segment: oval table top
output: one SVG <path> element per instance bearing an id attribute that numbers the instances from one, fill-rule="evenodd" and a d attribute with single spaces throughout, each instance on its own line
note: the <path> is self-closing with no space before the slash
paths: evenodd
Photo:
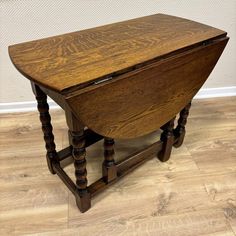
<path id="1" fill-rule="evenodd" d="M 56 36 L 15 45 L 9 47 L 9 52 L 12 62 L 21 73 L 31 80 L 38 84 L 57 92 L 65 94 L 71 90 L 86 86 L 96 81 L 132 70 L 134 66 L 141 65 L 148 62 L 159 60 L 162 56 L 213 38 L 225 36 L 226 32 L 209 26 L 185 19 L 177 17 L 161 14 L 156 14 L 149 16 L 143 17 L 122 22 Z"/>

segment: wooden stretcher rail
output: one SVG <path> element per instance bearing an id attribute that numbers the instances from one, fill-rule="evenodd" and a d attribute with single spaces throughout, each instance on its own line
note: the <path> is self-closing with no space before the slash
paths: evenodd
<path id="1" fill-rule="evenodd" d="M 99 179 L 93 183 L 89 186 L 88 185 L 88 190 L 91 196 L 92 197 L 96 195 L 112 184 L 116 182 L 121 179 L 121 178 L 135 169 L 146 161 L 152 158 L 160 151 L 161 151 L 163 143 L 162 141 L 158 141 L 145 148 L 140 151 L 135 152 L 137 153 L 132 154 L 123 160 L 120 161 L 115 163 L 117 170 L 117 178 L 109 183 L 105 182 L 103 177 Z M 58 163 L 53 163 L 53 168 L 56 173 L 74 195 L 78 194 L 77 188 L 75 184 L 63 169 L 63 167 Z M 71 152 L 69 156 L 69 151 L 72 148 L 68 147 L 67 148 L 62 150 L 59 152 L 61 156 L 61 161 L 67 159 L 71 154 Z M 177 136 L 174 141 L 174 144 L 179 142 Z M 70 158 L 70 163 L 74 162 L 72 158 Z M 67 155 L 63 157 L 62 154 L 63 154 Z"/>
<path id="2" fill-rule="evenodd" d="M 91 130 L 87 129 L 86 131 L 85 129 L 85 147 L 88 147 L 93 144 L 99 141 L 104 138 L 102 136 L 96 133 Z M 69 146 L 61 150 L 57 153 L 58 155 L 59 161 L 61 161 L 65 159 L 70 156 L 71 156 L 72 150 L 72 146 Z"/>
<path id="3" fill-rule="evenodd" d="M 117 162 L 115 165 L 117 169 L 117 178 L 110 182 L 109 183 L 105 182 L 103 177 L 98 180 L 90 185 L 89 187 L 88 185 L 88 190 L 92 197 L 94 196 L 106 188 L 110 185 L 116 182 L 125 175 L 132 171 L 133 170 L 146 161 L 154 157 L 162 148 L 163 142 L 159 141 L 155 143 L 142 150 L 130 155 L 124 160 Z M 75 184 L 63 169 L 63 167 L 59 164 L 61 163 L 53 163 L 53 168 L 56 173 L 60 178 L 66 185 L 75 196 L 78 193 L 77 188 Z M 62 161 L 68 158 L 69 156 L 69 152 L 70 148 L 69 147 L 59 152 Z M 66 154 L 66 157 L 63 157 L 62 154 Z M 73 162 L 73 159 L 69 159 L 72 160 Z"/>
<path id="4" fill-rule="evenodd" d="M 55 162 L 54 164 L 53 162 L 53 169 L 55 172 L 60 178 L 63 182 L 74 195 L 76 194 L 77 190 L 77 188 L 75 184 L 63 169 L 60 165 L 60 164 Z"/>

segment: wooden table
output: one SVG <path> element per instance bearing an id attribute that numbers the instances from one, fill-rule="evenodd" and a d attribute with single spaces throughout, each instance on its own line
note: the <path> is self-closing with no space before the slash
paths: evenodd
<path id="1" fill-rule="evenodd" d="M 86 30 L 66 34 L 15 45 L 9 47 L 9 54 L 14 65 L 23 75 L 31 81 L 32 87 L 38 103 L 38 108 L 46 145 L 48 166 L 51 173 L 58 175 L 75 196 L 77 204 L 81 212 L 87 211 L 91 205 L 91 197 L 156 154 L 161 161 L 167 161 L 170 157 L 172 146 L 177 147 L 181 146 L 185 133 L 185 127 L 192 99 L 206 80 L 216 64 L 228 41 L 227 33 L 218 29 L 185 19 L 161 14 L 149 16 Z M 138 137 L 154 131 L 160 128 L 163 130 L 159 141 L 144 149 L 135 153 L 122 162 L 116 162 L 114 158 L 114 139 L 125 139 Z M 47 100 L 47 94 L 64 109 L 69 130 L 69 146 L 61 151 L 56 150 Z M 104 160 L 102 168 L 103 177 L 87 187 L 86 154 L 85 148 L 104 138 Z M 63 169 L 65 162 L 72 154 L 74 163 L 76 181 L 75 184 Z M 180 113 L 176 127 L 174 123 L 177 113 Z"/>

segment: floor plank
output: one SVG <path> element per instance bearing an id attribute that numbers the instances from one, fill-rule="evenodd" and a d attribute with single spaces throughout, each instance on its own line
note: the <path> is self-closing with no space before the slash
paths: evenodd
<path id="1" fill-rule="evenodd" d="M 144 236 L 142 235 L 154 236 L 158 235 L 159 236 L 204 236 L 235 236 L 231 230 L 226 223 L 224 215 L 221 211 L 217 210 L 218 211 L 200 211 L 176 215 L 157 217 L 159 216 L 150 217 L 143 219 L 132 219 L 126 219 L 121 216 L 119 222 L 116 221 L 112 223 L 109 220 L 107 223 L 96 225 L 91 225 L 90 227 L 84 226 L 75 228 L 71 228 L 67 230 L 58 231 L 52 232 L 47 232 L 39 234 L 33 234 L 31 235 L 46 236 L 44 235 L 50 236 L 54 235 L 63 236 L 75 235 L 84 236 L 90 235 L 97 236 L 103 235 L 108 236 L 112 235 L 117 236 L 129 235 L 134 236 Z"/>
<path id="2" fill-rule="evenodd" d="M 162 163 L 155 157 L 137 169 L 97 196 L 92 201 L 92 208 L 87 212 L 82 214 L 78 211 L 73 196 L 64 185 L 56 176 L 49 173 L 46 163 L 43 139 L 37 112 L 6 114 L 0 114 L 0 184 L 1 188 L 0 197 L 0 235 L 120 235 L 140 235 L 144 236 L 148 235 L 215 236 L 231 236 L 236 235 L 236 105 L 236 97 L 225 98 L 201 100 L 194 100 L 187 126 L 187 132 L 183 146 L 178 149 L 173 149 L 171 158 L 167 163 Z M 133 152 L 159 139 L 160 132 L 158 131 L 138 139 L 126 141 L 116 140 L 116 159 L 121 159 Z M 102 141 L 87 150 L 88 173 L 90 183 L 101 177 L 101 164 L 103 160 Z M 56 142 L 58 150 L 68 145 L 67 132 L 63 110 L 52 110 L 52 117 Z M 69 175 L 74 178 L 73 164 L 65 168 Z"/>

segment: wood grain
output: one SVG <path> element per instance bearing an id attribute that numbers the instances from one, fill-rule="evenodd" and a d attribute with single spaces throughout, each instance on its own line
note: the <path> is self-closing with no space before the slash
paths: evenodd
<path id="1" fill-rule="evenodd" d="M 128 70 L 133 70 L 133 66 L 144 63 L 177 50 L 220 36 L 227 35 L 224 31 L 205 25 L 181 18 L 160 14 L 149 16 L 95 28 L 34 41 L 11 46 L 9 48 L 9 52 L 11 59 L 18 70 L 27 77 L 38 84 L 59 92 L 70 88 L 112 75 L 114 73 L 118 74 Z"/>
<path id="2" fill-rule="evenodd" d="M 229 39 L 225 38 L 216 41 L 208 45 L 199 47 L 177 55 L 132 72 L 119 76 L 110 82 L 92 86 L 78 91 L 72 96 L 67 98 L 67 102 L 71 109 L 85 125 L 97 133 L 112 138 L 133 138 L 147 134 L 156 130 L 175 116 L 194 96 L 209 76 L 224 49 Z"/>
<path id="3" fill-rule="evenodd" d="M 236 232 L 236 219 L 235 215 L 236 197 L 236 115 L 235 111 L 236 97 L 224 98 L 193 101 L 191 111 L 188 120 L 185 141 L 182 147 L 178 149 L 173 149 L 172 158 L 167 162 L 163 163 L 154 158 L 149 161 L 93 199 L 92 208 L 84 214 L 80 213 L 77 208 L 74 197 L 59 179 L 49 173 L 46 163 L 44 149 L 44 142 L 40 134 L 41 130 L 37 112 L 10 114 L 1 114 L 0 133 L 0 231 L 0 235 L 39 235 L 43 236 L 64 235 L 120 235 L 131 236 L 135 235 L 146 236 L 152 235 L 169 236 L 234 236 Z M 154 142 L 159 138 L 160 132 L 155 132 L 147 136 L 133 140 L 116 141 L 116 159 L 122 159 L 129 154 Z M 101 141 L 94 146 L 87 148 L 87 158 L 88 182 L 91 183 L 101 176 L 101 165 L 103 161 L 103 142 Z M 68 146 L 67 129 L 63 110 L 53 110 L 52 115 L 56 145 L 60 149 Z M 66 171 L 74 179 L 74 166 L 67 166 Z M 12 140 L 14 140 L 14 148 L 12 148 Z"/>
<path id="4" fill-rule="evenodd" d="M 115 235 L 119 235 L 156 236 L 156 235 L 161 236 L 197 236 L 201 235 L 214 236 L 234 236 L 231 230 L 227 226 L 223 216 L 222 212 L 218 211 L 202 211 L 198 212 L 193 212 L 185 214 L 176 215 L 172 216 L 158 217 L 151 217 L 148 219 L 138 219 L 127 221 L 127 222 L 120 220 L 120 222 L 115 222 L 113 225 L 109 223 L 98 225 L 93 225 L 89 227 L 79 227 L 60 230 L 54 232 L 40 233 L 36 235 L 43 236 L 51 236 L 55 235 L 62 236 L 77 235 L 86 236 L 91 234 L 91 233 L 95 236 L 105 235 L 106 236 Z M 35 235 L 34 233 L 29 235 Z"/>

